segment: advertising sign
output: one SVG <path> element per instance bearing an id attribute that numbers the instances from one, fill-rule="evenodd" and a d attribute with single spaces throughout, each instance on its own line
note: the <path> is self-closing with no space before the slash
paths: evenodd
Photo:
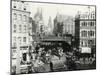
<path id="1" fill-rule="evenodd" d="M 81 53 L 91 53 L 91 48 L 87 47 L 82 47 Z"/>

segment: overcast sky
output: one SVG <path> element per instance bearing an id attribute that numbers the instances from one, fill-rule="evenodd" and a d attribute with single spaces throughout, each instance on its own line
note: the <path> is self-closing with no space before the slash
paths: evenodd
<path id="1" fill-rule="evenodd" d="M 60 13 L 58 14 L 69 15 L 70 15 L 74 17 L 77 13 L 77 11 L 83 11 L 81 12 L 85 11 L 84 12 L 88 10 L 88 6 L 74 5 L 69 5 L 65 4 L 67 5 L 63 4 L 65 5 L 61 4 L 57 4 L 45 3 L 40 3 L 28 2 L 29 8 L 30 13 L 31 11 L 31 15 L 29 15 L 33 18 L 35 14 L 36 13 L 38 8 L 42 8 L 43 18 L 45 26 L 46 25 L 47 25 L 49 17 L 50 16 L 53 21 L 56 15 L 58 11 Z M 93 6 L 91 6 L 91 10 L 94 10 L 96 8 Z"/>

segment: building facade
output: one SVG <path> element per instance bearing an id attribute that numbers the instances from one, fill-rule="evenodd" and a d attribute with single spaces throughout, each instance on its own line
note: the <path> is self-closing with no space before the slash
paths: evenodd
<path id="1" fill-rule="evenodd" d="M 90 9 L 92 8 L 88 7 L 88 11 L 84 12 L 78 12 L 77 17 L 76 15 L 75 26 L 75 34 L 77 47 L 79 47 L 82 51 L 82 48 L 86 47 L 89 48 L 95 47 L 96 43 L 96 18 L 95 9 Z"/>
<path id="2" fill-rule="evenodd" d="M 63 26 L 64 24 L 63 29 L 63 34 L 71 34 L 73 37 L 75 34 L 75 28 L 74 17 L 70 16 L 67 16 L 66 20 L 64 20 Z"/>
<path id="3" fill-rule="evenodd" d="M 61 32 L 61 34 L 71 34 L 73 37 L 75 34 L 75 28 L 74 17 L 65 15 L 62 15 L 58 13 L 57 14 L 54 20 L 54 34 L 58 34 L 57 33 Z"/>
<path id="4" fill-rule="evenodd" d="M 27 7 L 27 3 L 25 3 L 21 1 L 13 0 L 12 3 L 12 26 L 11 24 L 12 28 L 12 47 L 11 45 L 12 53 L 12 65 L 13 65 L 18 66 L 16 65 L 17 63 L 18 60 L 21 61 L 19 62 L 23 62 L 23 63 L 28 61 L 28 57 L 29 43 L 30 45 L 29 40 L 29 29 L 28 31 L 29 27 L 28 29 L 29 24 L 29 20 L 30 12 L 29 12 Z M 17 57 L 18 59 L 17 61 Z M 19 55 L 21 56 L 18 56 Z"/>

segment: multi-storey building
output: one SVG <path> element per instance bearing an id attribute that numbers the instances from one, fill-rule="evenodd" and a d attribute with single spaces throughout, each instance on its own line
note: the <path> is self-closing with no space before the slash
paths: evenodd
<path id="1" fill-rule="evenodd" d="M 59 32 L 62 27 L 61 33 L 62 31 L 62 34 L 71 34 L 73 37 L 75 34 L 75 30 L 74 17 L 65 15 L 60 15 L 62 14 L 57 13 L 56 18 L 54 20 L 54 34 L 60 33 Z M 57 33 L 57 31 L 58 31 L 58 32 Z"/>
<path id="2" fill-rule="evenodd" d="M 11 45 L 12 53 L 12 65 L 15 65 L 15 67 L 18 61 L 19 59 L 20 62 L 24 61 L 22 62 L 27 62 L 28 61 L 28 57 L 29 43 L 29 33 L 28 35 L 29 30 L 28 32 L 29 21 L 30 11 L 29 13 L 27 6 L 28 8 L 27 3 L 20 1 L 16 0 L 12 0 L 12 47 Z M 19 58 L 18 57 L 18 55 L 20 55 Z M 18 60 L 16 59 L 18 58 Z"/>
<path id="3" fill-rule="evenodd" d="M 95 48 L 96 42 L 96 18 L 95 9 L 93 9 L 90 7 L 88 7 L 88 11 L 84 12 L 80 12 L 79 10 L 77 16 L 76 14 L 75 25 L 75 31 L 76 43 L 78 49 L 79 47 L 82 51 L 82 48 L 87 47 L 88 48 L 92 48 L 94 46 Z"/>
<path id="4" fill-rule="evenodd" d="M 64 25 L 63 28 L 63 34 L 66 34 L 67 33 L 72 35 L 73 37 L 75 34 L 75 28 L 74 17 L 70 16 L 67 16 L 67 17 L 63 24 Z"/>

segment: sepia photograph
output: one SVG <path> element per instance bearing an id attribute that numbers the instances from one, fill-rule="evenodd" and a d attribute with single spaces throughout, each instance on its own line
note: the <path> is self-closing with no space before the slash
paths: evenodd
<path id="1" fill-rule="evenodd" d="M 11 61 L 11 75 L 26 74 L 42 73 L 57 72 L 72 71 L 89 70 L 96 69 L 96 7 L 95 5 L 91 5 L 71 4 L 63 3 L 43 2 L 30 1 L 18 0 L 11 0 L 11 9 L 10 7 L 11 13 Z"/>

